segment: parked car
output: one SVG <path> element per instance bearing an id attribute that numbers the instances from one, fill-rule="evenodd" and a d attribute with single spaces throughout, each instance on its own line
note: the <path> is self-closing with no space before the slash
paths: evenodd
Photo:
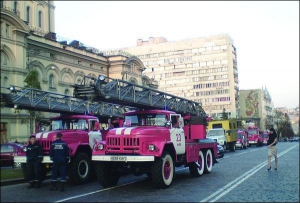
<path id="1" fill-rule="evenodd" d="M 224 157 L 224 153 L 225 153 L 224 149 L 221 145 L 217 145 L 218 151 L 218 156 L 219 158 L 223 158 Z"/>
<path id="2" fill-rule="evenodd" d="M 14 163 L 14 156 L 20 149 L 21 151 L 24 146 L 25 145 L 18 143 L 5 143 L 1 144 L 1 155 L 0 159 L 1 163 L 1 167 L 10 166 L 14 168 L 20 168 L 21 166 L 21 164 L 19 163 Z"/>

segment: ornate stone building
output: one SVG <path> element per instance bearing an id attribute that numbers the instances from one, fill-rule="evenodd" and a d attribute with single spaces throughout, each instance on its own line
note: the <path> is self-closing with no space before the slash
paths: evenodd
<path id="1" fill-rule="evenodd" d="M 54 1 L 1 1 L 1 92 L 8 92 L 10 85 L 24 87 L 24 81 L 30 70 L 38 70 L 38 79 L 41 85 L 42 90 L 64 94 L 73 95 L 73 88 L 69 85 L 74 84 L 80 84 L 85 76 L 97 77 L 100 74 L 112 78 L 121 79 L 152 87 L 157 87 L 155 81 L 142 74 L 145 68 L 140 59 L 124 52 L 109 52 L 103 53 L 92 47 L 87 47 L 75 39 L 71 42 L 65 41 L 58 41 L 55 31 L 55 23 L 54 19 L 55 11 Z M 29 115 L 25 109 L 16 114 L 15 109 L 5 108 L 1 108 L 1 142 L 12 141 L 26 141 L 30 133 L 29 124 L 22 122 Z M 57 114 L 44 112 L 39 121 L 48 120 L 48 118 Z"/>

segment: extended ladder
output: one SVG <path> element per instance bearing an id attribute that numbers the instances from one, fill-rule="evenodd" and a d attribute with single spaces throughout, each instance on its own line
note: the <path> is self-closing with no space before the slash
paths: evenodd
<path id="1" fill-rule="evenodd" d="M 11 108 L 15 108 L 28 110 L 49 112 L 60 113 L 83 114 L 86 112 L 92 112 L 96 115 L 102 117 L 123 117 L 123 113 L 131 108 L 131 107 L 122 106 L 115 104 L 107 102 L 97 101 L 98 102 L 83 99 L 79 99 L 72 96 L 60 94 L 58 93 L 40 90 L 41 89 L 29 88 L 23 89 L 20 87 L 12 86 L 9 88 L 5 87 L 1 87 L 1 106 Z"/>
<path id="2" fill-rule="evenodd" d="M 88 99 L 94 101 L 104 101 L 122 105 L 130 106 L 135 107 L 141 109 L 167 109 L 173 111 L 177 113 L 194 115 L 195 116 L 201 116 L 205 117 L 206 114 L 202 107 L 201 103 L 196 102 L 183 98 L 162 92 L 158 90 L 151 88 L 143 86 L 130 82 L 118 79 L 106 78 L 104 76 L 100 76 L 96 78 L 85 76 L 84 79 L 80 85 L 76 84 L 71 86 L 75 87 L 74 92 L 74 97 L 82 99 Z"/>

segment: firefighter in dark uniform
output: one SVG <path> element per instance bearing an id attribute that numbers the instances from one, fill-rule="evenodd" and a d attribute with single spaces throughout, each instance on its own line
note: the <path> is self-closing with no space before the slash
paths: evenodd
<path id="1" fill-rule="evenodd" d="M 30 136 L 29 139 L 29 144 L 26 146 L 25 151 L 26 149 L 27 175 L 29 181 L 29 185 L 28 187 L 29 189 L 34 187 L 35 185 L 35 188 L 40 188 L 41 184 L 41 163 L 43 159 L 43 150 L 41 145 L 35 141 L 35 136 Z"/>
<path id="2" fill-rule="evenodd" d="M 69 155 L 69 148 L 65 142 L 61 140 L 62 136 L 62 134 L 61 133 L 57 133 L 56 138 L 56 140 L 52 143 L 49 154 L 50 158 L 53 162 L 51 178 L 51 186 L 50 190 L 57 190 L 57 186 L 56 186 L 58 175 L 59 172 L 61 176 L 61 191 L 64 191 L 64 187 L 66 182 L 66 178 L 67 164 L 68 163 L 70 158 Z"/>

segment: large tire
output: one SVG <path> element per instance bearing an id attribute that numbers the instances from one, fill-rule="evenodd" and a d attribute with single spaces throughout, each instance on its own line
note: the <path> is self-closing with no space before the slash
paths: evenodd
<path id="1" fill-rule="evenodd" d="M 205 166 L 204 162 L 205 162 L 204 156 L 202 151 L 200 149 L 199 153 L 199 157 L 197 161 L 197 164 L 193 162 L 189 164 L 189 170 L 192 177 L 197 177 L 201 176 L 204 172 L 204 164 Z"/>
<path id="2" fill-rule="evenodd" d="M 96 175 L 99 182 L 104 188 L 116 186 L 119 180 L 120 176 L 121 175 L 111 170 L 111 164 L 108 162 L 98 162 L 96 165 Z"/>
<path id="3" fill-rule="evenodd" d="M 167 151 L 162 154 L 162 157 L 156 159 L 154 163 L 152 164 L 151 171 L 152 177 L 152 181 L 155 187 L 159 189 L 163 189 L 168 187 L 171 185 L 174 175 L 175 171 L 175 167 L 173 159 L 171 155 Z"/>
<path id="4" fill-rule="evenodd" d="M 231 141 L 230 145 L 229 149 L 230 147 L 230 152 L 235 152 L 236 146 L 235 148 L 235 144 L 236 143 L 232 142 Z"/>
<path id="5" fill-rule="evenodd" d="M 71 183 L 74 184 L 82 184 L 87 182 L 89 178 L 90 175 L 91 165 L 90 157 L 85 153 L 78 153 L 76 157 L 74 157 L 74 159 L 70 164 L 70 166 L 68 166 L 68 175 Z"/>
<path id="6" fill-rule="evenodd" d="M 207 174 L 211 172 L 212 170 L 213 162 L 213 158 L 212 153 L 210 149 L 208 149 L 205 153 L 205 158 L 204 169 L 204 173 Z"/>

